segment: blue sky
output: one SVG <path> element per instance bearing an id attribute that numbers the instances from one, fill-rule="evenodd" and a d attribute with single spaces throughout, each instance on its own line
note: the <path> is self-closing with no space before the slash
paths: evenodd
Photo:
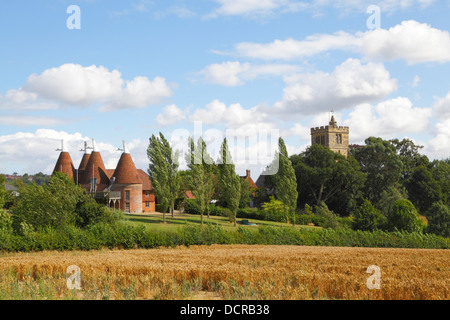
<path id="1" fill-rule="evenodd" d="M 450 40 L 450 1 L 416 0 L 356 1 L 348 0 L 331 1 L 261 0 L 134 1 L 102 0 L 70 1 L 59 0 L 43 1 L 20 0 L 1 3 L 0 30 L 2 42 L 0 53 L 0 173 L 51 173 L 58 154 L 55 150 L 64 138 L 76 167 L 81 158 L 83 142 L 95 139 L 100 148 L 107 167 L 114 168 L 120 155 L 116 150 L 125 139 L 138 167 L 145 170 L 148 165 L 145 151 L 149 136 L 162 132 L 181 150 L 187 144 L 174 133 L 181 131 L 194 134 L 194 123 L 201 124 L 203 132 L 219 133 L 228 129 L 245 130 L 248 137 L 270 129 L 285 138 L 290 154 L 302 152 L 309 144 L 309 128 L 327 124 L 332 108 L 339 124 L 350 126 L 350 143 L 363 143 L 368 136 L 378 136 L 386 139 L 407 137 L 424 146 L 423 152 L 433 159 L 450 157 Z M 266 149 L 274 150 L 275 144 L 234 145 L 238 173 L 242 174 L 251 167 L 254 180 L 258 177 L 258 170 L 270 160 Z M 66 13 L 70 5 L 78 5 L 80 29 L 69 29 L 66 24 L 74 12 Z M 379 9 L 380 15 L 374 16 L 366 9 L 372 5 Z M 369 28 L 367 22 L 373 16 L 380 28 Z M 259 161 L 247 161 L 256 154 Z"/>

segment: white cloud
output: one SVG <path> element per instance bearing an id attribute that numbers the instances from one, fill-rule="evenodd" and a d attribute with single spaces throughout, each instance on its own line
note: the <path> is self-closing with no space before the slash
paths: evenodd
<path id="1" fill-rule="evenodd" d="M 291 114 L 298 113 L 306 115 L 310 115 L 329 111 L 333 109 L 337 111 L 345 109 L 361 103 L 379 100 L 385 97 L 397 89 L 397 80 L 391 79 L 389 73 L 382 64 L 374 63 L 370 63 L 363 65 L 358 59 L 349 59 L 335 68 L 331 74 L 318 71 L 314 73 L 299 74 L 293 77 L 286 78 L 288 85 L 284 90 L 283 100 L 275 104 L 275 111 L 287 114 Z"/>
<path id="2" fill-rule="evenodd" d="M 438 117 L 443 117 L 450 118 L 450 92 L 443 98 L 438 98 L 433 106 L 434 110 Z"/>
<path id="3" fill-rule="evenodd" d="M 242 85 L 247 81 L 255 79 L 259 77 L 268 76 L 276 76 L 290 74 L 302 69 L 298 66 L 287 64 L 252 65 L 249 63 L 241 63 L 238 61 L 228 62 L 224 62 L 220 64 L 212 64 L 207 66 L 199 73 L 205 80 L 208 83 L 231 87 Z"/>
<path id="4" fill-rule="evenodd" d="M 367 137 L 374 136 L 385 138 L 395 138 L 402 134 L 419 133 L 428 130 L 432 113 L 431 108 L 422 108 L 414 107 L 412 103 L 408 98 L 402 97 L 397 98 L 381 102 L 376 105 L 372 105 L 367 103 L 356 106 L 354 110 L 349 114 L 349 118 L 344 121 L 344 125 L 349 126 L 351 131 L 351 137 L 352 143 L 362 143 Z"/>
<path id="5" fill-rule="evenodd" d="M 171 125 L 176 123 L 182 120 L 186 119 L 186 111 L 183 110 L 177 107 L 177 106 L 173 104 L 165 107 L 162 114 L 159 114 L 156 119 L 157 122 L 161 125 Z"/>
<path id="6" fill-rule="evenodd" d="M 357 51 L 360 46 L 360 40 L 353 35 L 343 32 L 338 32 L 332 35 L 324 34 L 313 35 L 308 37 L 304 40 L 300 41 L 293 39 L 279 40 L 277 39 L 270 43 L 265 44 L 248 42 L 239 43 L 234 47 L 237 55 L 255 59 L 270 60 L 294 60 L 314 55 L 320 53 L 332 50 L 346 50 Z"/>
<path id="7" fill-rule="evenodd" d="M 276 10 L 287 5 L 291 1 L 287 0 L 213 0 L 220 5 L 219 8 L 215 9 L 208 17 L 216 17 L 222 15 L 227 15 L 231 16 L 240 15 L 265 15 L 272 14 Z"/>
<path id="8" fill-rule="evenodd" d="M 379 29 L 351 34 L 341 31 L 332 35 L 324 34 L 312 35 L 301 41 L 292 39 L 278 40 L 266 44 L 245 42 L 235 45 L 235 55 L 256 59 L 269 60 L 291 60 L 300 59 L 333 50 L 341 50 L 360 53 L 369 58 L 384 61 L 404 59 L 408 64 L 431 62 L 438 62 L 442 63 L 450 61 L 450 33 L 434 28 L 427 24 L 409 20 L 388 29 Z"/>
<path id="9" fill-rule="evenodd" d="M 339 10 L 344 13 L 353 12 L 365 12 L 368 6 L 373 4 L 372 0 L 357 1 L 353 0 L 315 0 L 311 1 L 281 0 L 212 0 L 220 5 L 206 17 L 213 18 L 223 15 L 228 16 L 266 16 L 278 13 L 284 13 L 304 11 L 311 11 L 315 14 L 321 14 L 322 10 L 331 7 Z M 424 9 L 433 4 L 437 0 L 386 0 L 382 1 L 378 1 L 377 4 L 383 12 L 392 12 L 405 9 L 414 6 Z"/>
<path id="10" fill-rule="evenodd" d="M 196 109 L 189 117 L 190 122 L 201 122 L 205 124 L 214 124 L 223 126 L 227 129 L 235 129 L 256 130 L 259 128 L 264 128 L 268 129 L 273 128 L 274 119 L 269 114 L 265 112 L 261 106 L 256 106 L 249 109 L 245 109 L 238 103 L 232 104 L 228 106 L 224 103 L 218 100 L 214 100 L 205 107 L 207 108 L 200 109 L 202 108 Z"/>
<path id="11" fill-rule="evenodd" d="M 425 144 L 424 151 L 430 158 L 435 159 L 445 159 L 450 157 L 450 118 L 446 118 L 436 124 L 434 132 L 434 137 Z"/>
<path id="12" fill-rule="evenodd" d="M 76 64 L 65 64 L 59 67 L 48 69 L 39 75 L 33 74 L 29 77 L 24 87 L 17 90 L 10 90 L 5 97 L 16 104 L 25 104 L 36 105 L 39 99 L 43 102 L 54 107 L 56 105 L 87 106 L 95 104 L 102 104 L 101 111 L 107 111 L 131 108 L 140 108 L 159 103 L 172 95 L 171 91 L 164 78 L 156 77 L 152 80 L 142 76 L 137 77 L 132 80 L 125 81 L 118 70 L 110 71 L 102 66 L 92 66 L 86 67 Z"/>
<path id="13" fill-rule="evenodd" d="M 378 29 L 364 33 L 362 37 L 362 52 L 372 59 L 389 60 L 405 59 L 409 64 L 414 64 L 428 62 L 446 62 L 450 61 L 450 36 L 449 32 L 433 28 L 427 24 L 422 24 L 416 21 L 408 20 L 387 30 L 383 29 Z"/>
<path id="14" fill-rule="evenodd" d="M 63 139 L 67 147 L 75 167 L 77 168 L 81 160 L 83 153 L 78 151 L 83 147 L 84 141 L 88 141 L 89 146 L 91 143 L 91 138 L 78 133 L 71 133 L 49 129 L 39 129 L 34 132 L 19 132 L 10 135 L 0 136 L 0 157 L 2 161 L 3 170 L 8 170 L 11 172 L 27 173 L 32 174 L 40 172 L 51 175 L 59 155 L 55 150 L 61 146 L 60 141 Z M 115 169 L 121 154 L 117 149 L 123 145 L 118 140 L 116 144 L 96 140 L 106 168 L 109 169 Z M 148 164 L 146 153 L 148 142 L 137 139 L 131 141 L 127 142 L 127 146 L 132 156 L 137 168 L 146 171 Z"/>

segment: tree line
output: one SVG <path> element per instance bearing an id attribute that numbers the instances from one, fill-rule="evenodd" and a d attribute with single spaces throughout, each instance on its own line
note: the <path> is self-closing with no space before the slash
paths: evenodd
<path id="1" fill-rule="evenodd" d="M 157 137 L 152 135 L 147 152 L 150 163 L 149 174 L 155 190 L 156 197 L 165 212 L 173 213 L 176 199 L 182 197 L 186 190 L 190 190 L 194 196 L 199 208 L 202 222 L 204 213 L 209 216 L 211 199 L 217 199 L 219 205 L 228 209 L 235 224 L 238 208 L 247 205 L 250 199 L 260 208 L 269 210 L 276 207 L 283 212 L 285 221 L 295 225 L 298 214 L 316 214 L 325 212 L 331 217 L 346 217 L 351 223 L 352 228 L 362 230 L 383 230 L 426 231 L 449 237 L 450 233 L 450 158 L 430 161 L 427 156 L 420 154 L 422 147 L 407 139 L 384 140 L 373 136 L 365 140 L 365 145 L 352 147 L 347 158 L 321 145 L 312 145 L 302 153 L 289 156 L 283 139 L 279 137 L 278 150 L 272 163 L 268 165 L 267 169 L 277 166 L 276 174 L 265 176 L 265 186 L 256 190 L 251 190 L 245 179 L 240 179 L 236 172 L 226 139 L 222 142 L 219 159 L 216 164 L 208 153 L 206 142 L 200 137 L 196 142 L 189 138 L 188 151 L 185 157 L 189 169 L 181 172 L 177 161 L 179 154 L 173 151 L 167 140 L 161 132 Z"/>

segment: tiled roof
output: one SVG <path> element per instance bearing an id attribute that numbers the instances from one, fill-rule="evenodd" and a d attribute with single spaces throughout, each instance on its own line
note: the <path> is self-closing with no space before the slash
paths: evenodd
<path id="1" fill-rule="evenodd" d="M 141 179 L 137 171 L 131 156 L 129 153 L 122 153 L 122 154 L 115 171 L 113 175 L 116 178 L 115 183 L 118 184 L 142 184 Z"/>
<path id="2" fill-rule="evenodd" d="M 79 171 L 84 170 L 85 170 L 91 154 L 85 153 L 83 156 L 78 169 Z"/>
<path id="3" fill-rule="evenodd" d="M 97 178 L 97 184 L 102 185 L 109 185 L 109 179 L 107 175 L 106 171 L 100 152 L 92 152 L 83 175 L 80 179 L 81 184 L 86 184 L 84 185 L 90 184 L 90 179 L 93 177 Z"/>
<path id="4" fill-rule="evenodd" d="M 75 170 L 72 160 L 69 153 L 67 152 L 61 152 L 56 164 L 53 172 L 62 172 L 66 174 L 72 179 L 74 178 L 74 174 Z"/>
<path id="5" fill-rule="evenodd" d="M 137 170 L 142 182 L 143 188 L 143 190 L 153 190 L 153 187 L 148 174 L 144 171 L 141 169 L 139 169 Z"/>

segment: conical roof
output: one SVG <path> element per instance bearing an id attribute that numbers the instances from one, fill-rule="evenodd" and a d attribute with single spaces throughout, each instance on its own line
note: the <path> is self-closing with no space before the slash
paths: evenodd
<path id="1" fill-rule="evenodd" d="M 136 168 L 131 156 L 127 151 L 122 154 L 115 171 L 113 175 L 115 179 L 115 184 L 142 184 L 142 181 Z"/>
<path id="2" fill-rule="evenodd" d="M 100 152 L 94 150 L 91 154 L 84 170 L 83 178 L 82 176 L 81 180 L 81 184 L 88 184 L 92 181 L 90 181 L 93 177 L 97 178 L 97 185 L 108 185 L 109 181 L 103 161 Z"/>
<path id="3" fill-rule="evenodd" d="M 79 169 L 77 170 L 81 171 L 86 169 L 89 159 L 91 155 L 90 153 L 85 153 L 83 156 L 79 166 Z"/>
<path id="4" fill-rule="evenodd" d="M 70 179 L 74 180 L 73 179 L 75 170 L 75 168 L 69 153 L 65 151 L 64 151 L 60 153 L 60 154 L 54 169 L 52 173 L 58 172 L 62 172 L 68 175 Z"/>

